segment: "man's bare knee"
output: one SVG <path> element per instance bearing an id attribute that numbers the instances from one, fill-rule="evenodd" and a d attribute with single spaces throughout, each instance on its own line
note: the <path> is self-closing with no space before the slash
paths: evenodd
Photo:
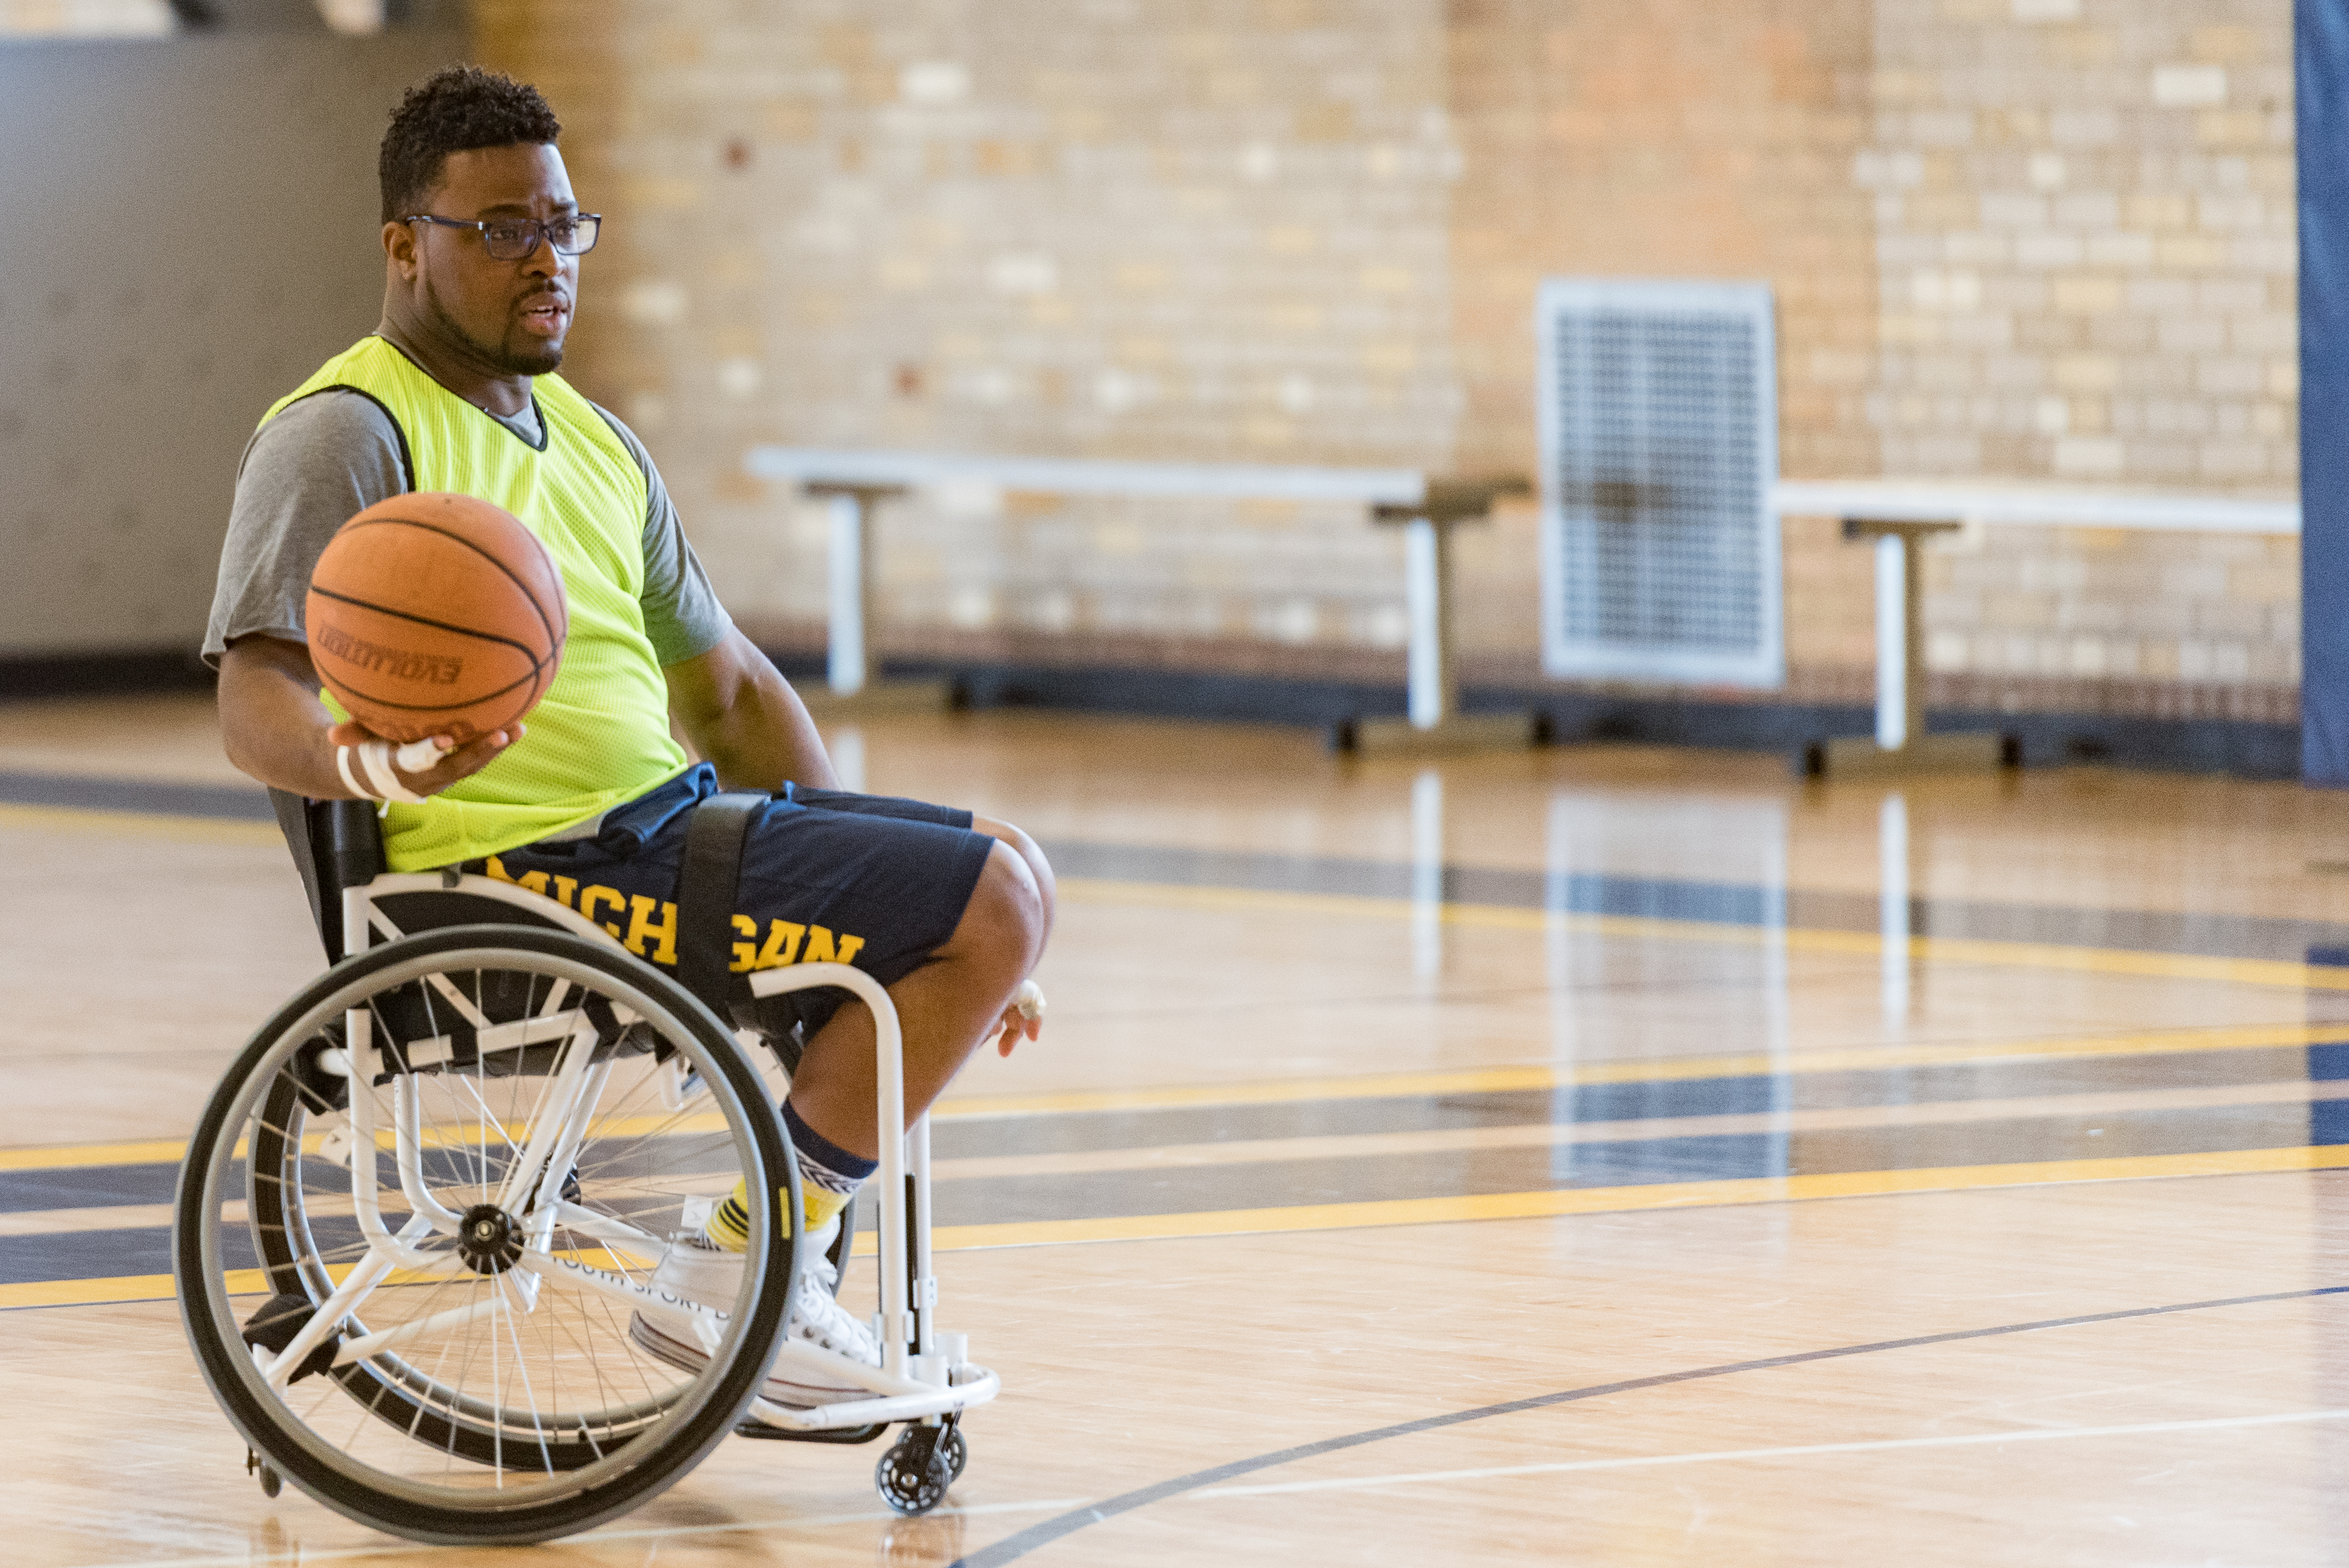
<path id="1" fill-rule="evenodd" d="M 955 934 L 953 944 L 976 960 L 1002 967 L 1008 986 L 1025 977 L 1040 957 L 1046 926 L 1045 898 L 1030 866 L 1013 844 L 1000 838 L 994 843 Z"/>
<path id="2" fill-rule="evenodd" d="M 1045 930 L 1049 934 L 1054 913 L 1056 892 L 1054 874 L 1042 850 L 1031 837 L 1016 825 L 986 817 L 975 817 L 973 824 L 975 830 L 989 835 L 1016 851 L 1030 871 L 1040 897 Z"/>

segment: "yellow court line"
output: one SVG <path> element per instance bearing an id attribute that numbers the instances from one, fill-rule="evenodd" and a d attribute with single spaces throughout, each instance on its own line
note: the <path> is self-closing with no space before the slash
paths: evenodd
<path id="1" fill-rule="evenodd" d="M 151 1140 L 107 1144 L 0 1150 L 0 1171 L 150 1163 L 178 1163 L 186 1156 L 187 1141 Z M 723 1118 L 714 1114 L 682 1118 L 645 1116 L 616 1119 L 605 1129 L 605 1137 L 640 1137 L 665 1128 L 680 1134 L 723 1129 Z M 498 1123 L 491 1127 L 427 1128 L 423 1150 L 475 1148 L 495 1135 L 512 1139 L 513 1128 Z M 304 1151 L 316 1153 L 325 1135 L 313 1133 L 303 1138 Z M 375 1135 L 378 1148 L 388 1150 L 395 1146 L 392 1133 L 385 1129 Z M 240 1159 L 245 1152 L 242 1139 L 233 1152 Z"/>
<path id="2" fill-rule="evenodd" d="M 946 1120 L 1118 1110 L 1544 1090 L 1562 1088 L 1899 1068 L 1938 1065 L 2303 1047 L 2349 1041 L 2349 1024 L 2222 1026 L 2095 1037 L 1966 1044 L 1840 1047 L 1776 1055 L 1759 1053 L 1583 1064 L 1525 1064 L 1482 1068 L 1318 1078 L 1248 1083 L 1216 1083 L 947 1099 L 934 1108 L 933 1119 Z"/>
<path id="3" fill-rule="evenodd" d="M 172 1299 L 176 1294 L 171 1274 L 105 1277 L 84 1280 L 61 1280 L 0 1285 L 0 1308 L 38 1307 L 121 1304 Z"/>
<path id="4" fill-rule="evenodd" d="M 0 1286 L 0 1308 L 123 1304 L 175 1298 L 174 1276 L 165 1274 L 37 1282 Z M 269 1289 L 264 1270 L 233 1270 L 226 1276 L 232 1295 L 259 1294 Z"/>
<path id="5" fill-rule="evenodd" d="M 22 1148 L 0 1150 L 0 1171 L 57 1169 L 124 1164 L 177 1163 L 184 1158 L 187 1143 L 185 1140 L 150 1140 L 88 1145 Z"/>
<path id="6" fill-rule="evenodd" d="M 2064 1183 L 2321 1171 L 2349 1167 L 2349 1145 L 2338 1145 L 1717 1181 L 1087 1219 L 937 1227 L 933 1246 L 940 1252 L 1371 1228 L 1680 1209 L 1694 1209 Z M 171 1298 L 176 1295 L 169 1274 L 0 1285 L 0 1308 L 127 1304 Z M 231 1294 L 254 1294 L 267 1288 L 261 1270 L 232 1272 Z M 855 1255 L 874 1256 L 876 1240 L 869 1229 L 856 1237 Z"/>
<path id="7" fill-rule="evenodd" d="M 2349 971 L 2288 962 L 1981 939 L 1911 937 L 1907 944 L 1910 957 L 1927 963 L 2056 969 L 2265 986 L 2349 990 Z M 1562 913 L 1510 906 L 1446 903 L 1436 907 L 1440 921 L 1449 925 L 1536 932 L 1562 930 L 1617 938 L 1756 946 L 1780 943 L 1794 953 L 1880 956 L 1884 946 L 1879 934 L 1804 927 L 1773 928 L 1649 917 Z M 1408 899 L 1185 886 L 1066 877 L 1056 886 L 1071 902 L 1394 920 L 1412 917 L 1423 908 Z"/>
<path id="8" fill-rule="evenodd" d="M 1691 1209 L 2044 1184 L 2313 1171 L 2349 1167 L 2349 1145 L 1826 1174 L 1372 1202 L 1097 1219 L 937 1227 L 933 1244 L 939 1251 L 1367 1228 L 1674 1209 Z M 869 1236 L 859 1234 L 858 1255 L 869 1254 Z"/>
<path id="9" fill-rule="evenodd" d="M 273 823 L 171 814 L 134 812 L 70 807 L 0 803 L 0 828 L 14 826 L 102 831 L 189 841 L 284 846 L 284 836 Z"/>
<path id="10" fill-rule="evenodd" d="M 1760 1053 L 1584 1064 L 1524 1064 L 1482 1068 L 1052 1092 L 1039 1094 L 949 1098 L 933 1109 L 934 1120 L 951 1121 L 1121 1110 L 1223 1107 L 1368 1099 L 1422 1098 L 1450 1094 L 1551 1090 L 1569 1087 L 1671 1082 L 1714 1078 L 1763 1077 L 1976 1063 L 2048 1061 L 2110 1056 L 2149 1056 L 2349 1043 L 2349 1023 L 2217 1026 L 2094 1037 L 1935 1046 L 1842 1047 L 1777 1055 Z M 187 1150 L 184 1140 L 140 1140 L 116 1143 L 0 1150 L 0 1171 L 145 1163 L 178 1163 Z M 680 1120 L 678 1131 L 704 1131 L 719 1124 L 714 1118 Z"/>
<path id="11" fill-rule="evenodd" d="M 113 1144 L 0 1150 L 0 1171 L 147 1163 L 180 1163 L 189 1149 L 185 1140 L 142 1140 Z M 685 1116 L 667 1114 L 619 1117 L 599 1125 L 593 1136 L 606 1138 L 636 1138 L 724 1132 L 727 1125 L 721 1114 L 711 1112 Z M 512 1143 L 520 1141 L 521 1124 L 495 1123 L 425 1127 L 420 1150 L 469 1150 L 485 1145 L 493 1136 Z M 396 1147 L 396 1137 L 388 1129 L 375 1133 L 376 1147 L 388 1152 Z M 326 1134 L 310 1133 L 301 1140 L 304 1151 L 314 1155 L 322 1147 Z M 239 1139 L 233 1156 L 242 1160 L 246 1154 L 245 1141 Z"/>

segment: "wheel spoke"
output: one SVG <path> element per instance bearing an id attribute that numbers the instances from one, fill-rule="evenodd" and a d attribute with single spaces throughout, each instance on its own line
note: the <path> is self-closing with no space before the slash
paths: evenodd
<path id="1" fill-rule="evenodd" d="M 324 1453 L 363 1518 L 389 1530 L 431 1527 L 461 1539 L 465 1519 L 543 1498 L 610 1509 L 609 1499 L 665 1483 L 709 1441 L 756 1379 L 752 1323 L 733 1297 L 749 1289 L 761 1336 L 776 1332 L 781 1303 L 738 1284 L 716 1307 L 656 1322 L 712 1351 L 694 1372 L 669 1366 L 634 1336 L 684 1209 L 781 1170 L 770 1086 L 738 1047 L 638 961 L 563 934 L 518 934 L 511 944 L 449 931 L 400 938 L 331 969 L 248 1047 L 240 1072 L 222 1083 L 190 1154 L 181 1229 L 192 1226 L 203 1277 L 182 1279 L 181 1296 L 208 1378 L 280 1470 L 302 1473 L 286 1455 Z M 382 1050 L 378 1074 L 325 1077 L 320 1054 L 347 1047 L 347 1017 Z M 370 1245 L 359 1222 L 370 1181 L 384 1227 L 409 1249 L 399 1267 Z M 263 1382 L 242 1337 L 270 1336 L 285 1377 Z M 665 1104 L 662 1086 L 689 1072 L 699 1085 L 688 1106 Z M 353 1129 L 371 1108 L 375 1146 L 349 1152 Z M 492 1048 L 460 1061 L 459 1043 L 486 1036 Z"/>

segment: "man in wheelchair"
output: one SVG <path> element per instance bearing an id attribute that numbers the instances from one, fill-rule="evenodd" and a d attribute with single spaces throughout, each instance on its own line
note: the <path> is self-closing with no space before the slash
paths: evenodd
<path id="1" fill-rule="evenodd" d="M 803 704 L 717 602 L 653 461 L 633 432 L 556 377 L 598 220 L 580 211 L 557 149 L 558 121 L 534 88 L 469 67 L 440 72 L 410 91 L 393 116 L 379 152 L 386 284 L 380 325 L 269 411 L 243 457 L 206 642 L 230 759 L 259 781 L 309 799 L 378 800 L 386 861 L 395 872 L 458 867 L 557 898 L 657 966 L 678 966 L 679 880 L 696 805 L 725 788 L 771 794 L 747 822 L 732 920 L 734 972 L 805 962 L 852 963 L 887 987 L 904 1029 L 905 1110 L 918 1117 L 985 1038 L 1005 1051 L 1040 1027 L 1013 1000 L 1040 957 L 1052 918 L 1052 873 L 1036 844 L 1017 828 L 950 808 L 843 792 Z M 557 559 L 569 599 L 571 638 L 556 680 L 525 724 L 453 745 L 420 771 L 402 769 L 382 740 L 326 707 L 304 641 L 304 599 L 315 561 L 346 519 L 388 496 L 424 490 L 471 493 L 514 511 Z M 789 1305 L 789 1335 L 870 1363 L 879 1359 L 870 1330 L 834 1302 L 822 1253 L 878 1155 L 874 1023 L 837 990 L 797 990 L 759 1004 L 758 1026 L 805 1039 L 782 1111 L 802 1174 L 809 1267 Z M 676 1238 L 652 1283 L 691 1301 L 731 1291 L 699 1280 L 744 1244 L 740 1184 L 699 1232 Z M 691 1370 L 703 1351 L 640 1313 L 630 1334 L 647 1353 Z M 771 1403 L 804 1408 L 867 1394 L 775 1376 L 762 1392 Z"/>

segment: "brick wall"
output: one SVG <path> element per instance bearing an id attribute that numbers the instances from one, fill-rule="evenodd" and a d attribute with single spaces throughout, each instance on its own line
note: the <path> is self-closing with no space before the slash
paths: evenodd
<path id="1" fill-rule="evenodd" d="M 1989 474 L 2185 487 L 2288 487 L 2297 477 L 2295 249 L 2290 4 L 2279 0 L 1876 0 L 1875 131 L 1855 173 L 1875 197 L 1883 351 L 1868 405 L 1889 472 Z"/>
<path id="2" fill-rule="evenodd" d="M 614 216 L 590 272 L 573 369 L 646 434 L 730 604 L 767 638 L 812 645 L 823 600 L 822 516 L 740 469 L 757 442 L 1185 459 L 1533 467 L 1531 298 L 1540 277 L 1568 273 L 1763 277 L 1780 303 L 1782 466 L 1792 476 L 1943 475 L 2288 495 L 2295 483 L 2289 5 L 2282 0 L 1234 0 L 1198 4 L 833 0 L 781 7 L 652 5 L 647 0 L 475 0 L 482 55 L 549 88 L 581 191 Z M 887 651 L 1399 680 L 1400 552 L 1350 509 L 1092 501 L 970 490 L 891 504 L 879 551 Z M 1975 706 L 2288 713 L 2297 682 L 2296 572 L 2289 541 L 2002 527 L 1930 552 L 1926 602 L 1936 694 Z M 1864 700 L 1872 653 L 1868 557 L 1823 520 L 1788 520 L 1785 550 L 1791 698 Z M 1461 591 L 1471 676 L 1536 681 L 1535 517 L 1527 508 L 1462 538 Z"/>
<path id="3" fill-rule="evenodd" d="M 742 452 L 757 442 L 1191 460 L 1418 465 L 1446 461 L 1455 417 L 1444 202 L 1458 158 L 1444 111 L 1441 18 L 1434 0 L 989 5 L 870 0 L 717 8 L 482 0 L 484 55 L 547 84 L 561 113 L 605 100 L 565 140 L 610 180 L 611 238 L 592 262 L 575 372 L 646 435 L 737 615 L 774 640 L 811 639 L 823 612 L 822 514 L 741 476 Z M 1399 547 L 1348 508 L 1070 500 L 972 490 L 889 503 L 878 544 L 885 646 L 895 651 L 1237 666 L 1289 648 L 1288 666 L 1393 674 L 1402 636 Z"/>
<path id="4" fill-rule="evenodd" d="M 1868 412 L 1882 436 L 1885 470 L 2290 496 L 2297 481 L 2297 344 L 2291 8 L 2286 0 L 1876 0 L 1875 129 L 1854 171 L 1876 199 L 1882 351 Z M 1936 550 L 1928 564 L 1929 665 L 1969 691 L 2016 693 L 2015 702 L 2152 711 L 2185 705 L 2290 715 L 2299 677 L 2297 545 L 2292 539 L 2003 528 Z"/>
<path id="5" fill-rule="evenodd" d="M 1559 275 L 1763 278 L 1773 285 L 1779 315 L 1783 470 L 1793 476 L 1875 474 L 1878 437 L 1865 405 L 1877 366 L 1873 202 L 1851 173 L 1868 138 L 1869 0 L 1595 0 L 1567 6 L 1538 0 L 1455 0 L 1448 11 L 1451 98 L 1464 158 L 1451 212 L 1456 354 L 1466 407 L 1461 428 L 1464 463 L 1531 470 L 1537 466 L 1532 301 L 1542 278 Z M 1790 665 L 1863 665 L 1872 657 L 1869 565 L 1815 524 L 1793 531 L 1785 549 Z M 1533 528 L 1522 521 L 1462 564 L 1479 673 L 1537 679 Z"/>

